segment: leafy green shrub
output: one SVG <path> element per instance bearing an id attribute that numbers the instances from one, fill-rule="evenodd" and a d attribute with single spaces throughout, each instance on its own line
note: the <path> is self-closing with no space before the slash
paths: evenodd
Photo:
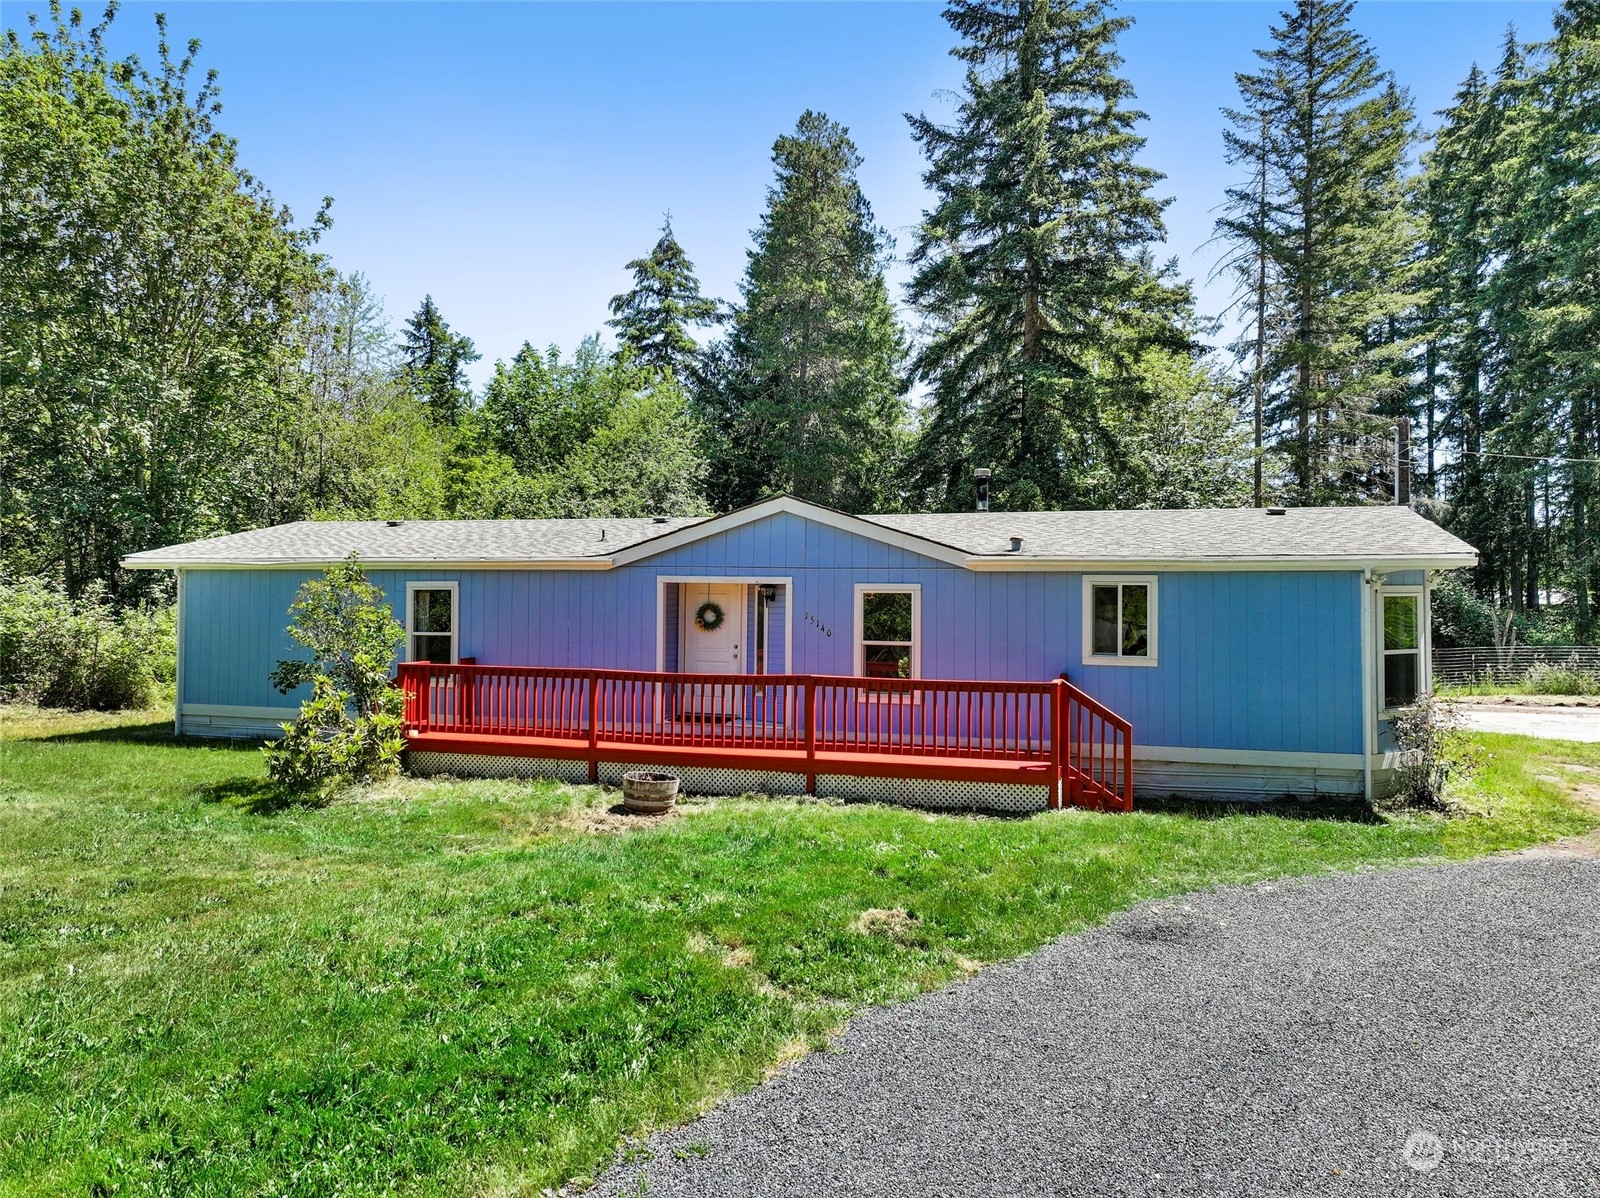
<path id="1" fill-rule="evenodd" d="M 76 709 L 115 710 L 148 707 L 174 679 L 176 654 L 175 609 L 170 605 L 117 609 L 100 583 L 91 584 L 75 601 L 52 582 L 37 578 L 0 582 L 0 699 Z"/>
<path id="2" fill-rule="evenodd" d="M 1425 692 L 1413 704 L 1393 714 L 1391 723 L 1398 751 L 1397 784 L 1392 800 L 1395 806 L 1436 810 L 1447 810 L 1446 788 L 1454 778 L 1471 774 L 1479 765 L 1479 751 L 1467 737 L 1459 709 L 1453 701 Z"/>
<path id="3" fill-rule="evenodd" d="M 380 698 L 379 709 L 353 718 L 351 714 L 352 696 L 326 677 L 313 679 L 313 697 L 303 703 L 298 719 L 284 726 L 284 739 L 268 749 L 270 771 L 275 780 L 289 789 L 303 795 L 325 796 L 348 782 L 374 780 L 393 774 L 402 747 L 402 697 L 396 690 Z"/>
<path id="4" fill-rule="evenodd" d="M 279 660 L 270 679 L 281 694 L 310 683 L 313 691 L 294 722 L 283 725 L 285 738 L 265 748 L 271 777 L 287 788 L 309 797 L 325 798 L 345 784 L 378 780 L 394 774 L 402 747 L 403 694 L 389 684 L 395 650 L 405 635 L 380 589 L 369 582 L 355 556 L 329 568 L 321 579 L 304 583 L 291 610 L 290 637 L 311 651 L 311 659 Z"/>

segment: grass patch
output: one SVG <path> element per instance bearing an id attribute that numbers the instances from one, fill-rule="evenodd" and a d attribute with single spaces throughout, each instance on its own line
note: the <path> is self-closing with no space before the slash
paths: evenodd
<path id="1" fill-rule="evenodd" d="M 1556 666 L 1536 668 L 1523 678 L 1499 683 L 1488 677 L 1466 683 L 1437 685 L 1434 689 L 1440 698 L 1462 700 L 1519 696 L 1553 698 L 1600 697 L 1600 674 L 1592 670 Z"/>
<path id="2" fill-rule="evenodd" d="M 905 998 L 1094 922 L 1143 899 L 1224 883 L 1429 857 L 1461 857 L 1591 831 L 1600 819 L 1575 793 L 1600 766 L 1600 747 L 1484 735 L 1493 759 L 1468 798 L 1482 814 L 1449 821 L 1429 814 L 1359 821 L 1273 813 L 1153 811 L 1121 816 L 1068 812 L 1015 821 L 778 800 L 703 801 L 664 821 L 623 821 L 605 812 L 615 795 L 551 783 L 398 781 L 317 809 L 274 804 L 256 747 L 174 740 L 158 715 L 76 717 L 9 711 L 0 734 L 0 1193 L 525 1193 L 596 1172 L 626 1137 L 682 1120 L 826 1038 L 861 1005 Z"/>

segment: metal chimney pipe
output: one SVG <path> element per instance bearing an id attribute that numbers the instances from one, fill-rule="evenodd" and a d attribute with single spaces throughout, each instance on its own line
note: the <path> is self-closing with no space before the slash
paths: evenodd
<path id="1" fill-rule="evenodd" d="M 991 470 L 987 468 L 978 468 L 973 471 L 976 495 L 976 510 L 980 512 L 987 512 L 989 508 L 989 498 Z"/>

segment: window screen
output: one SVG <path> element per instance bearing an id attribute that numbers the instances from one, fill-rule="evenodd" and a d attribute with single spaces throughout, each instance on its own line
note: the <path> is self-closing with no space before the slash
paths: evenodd
<path id="1" fill-rule="evenodd" d="M 910 678 L 912 674 L 916 631 L 915 627 L 913 594 L 906 592 L 868 592 L 861 593 L 862 658 L 863 674 L 868 677 L 891 678 Z"/>

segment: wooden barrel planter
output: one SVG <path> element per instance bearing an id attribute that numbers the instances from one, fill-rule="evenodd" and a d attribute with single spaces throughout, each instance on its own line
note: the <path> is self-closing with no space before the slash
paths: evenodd
<path id="1" fill-rule="evenodd" d="M 628 811 L 639 814 L 662 814 L 672 808 L 681 783 L 676 776 L 642 771 L 624 773 L 623 780 L 623 804 Z"/>

